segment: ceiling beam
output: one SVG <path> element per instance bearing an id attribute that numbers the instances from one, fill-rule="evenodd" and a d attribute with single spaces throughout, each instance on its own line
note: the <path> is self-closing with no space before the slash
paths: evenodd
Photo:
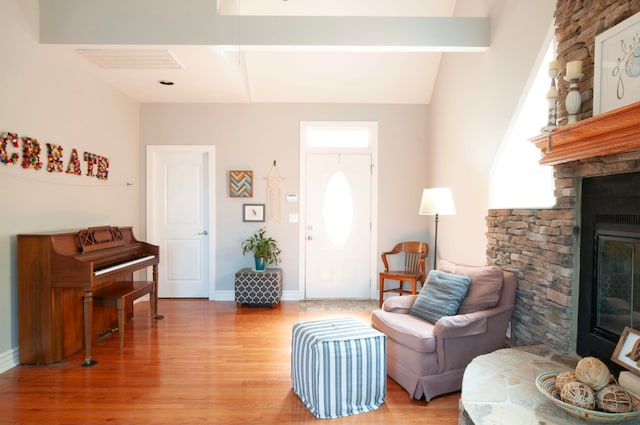
<path id="1" fill-rule="evenodd" d="M 490 40 L 490 18 L 420 17 L 353 17 L 247 16 L 219 16 L 215 0 L 40 0 L 40 42 L 44 44 L 123 45 L 210 45 L 305 47 L 332 47 L 435 51 L 483 51 L 488 49 Z"/>

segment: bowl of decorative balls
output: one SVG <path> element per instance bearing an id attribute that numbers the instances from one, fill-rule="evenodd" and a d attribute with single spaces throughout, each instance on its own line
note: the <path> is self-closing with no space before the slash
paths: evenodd
<path id="1" fill-rule="evenodd" d="M 536 385 L 539 391 L 552 402 L 572 415 L 586 420 L 590 422 L 612 423 L 625 421 L 640 416 L 640 395 L 617 384 L 606 365 L 598 359 L 593 357 L 586 357 L 579 361 L 574 371 L 551 371 L 540 374 L 536 379 Z"/>

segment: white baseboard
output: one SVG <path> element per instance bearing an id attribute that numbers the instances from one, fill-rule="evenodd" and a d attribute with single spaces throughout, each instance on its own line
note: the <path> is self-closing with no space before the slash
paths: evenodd
<path id="1" fill-rule="evenodd" d="M 227 291 L 216 291 L 215 296 L 215 301 L 235 301 L 235 293 L 231 289 Z M 281 301 L 299 301 L 300 297 L 299 298 L 299 293 L 296 289 L 291 291 L 283 291 L 282 298 L 281 296 Z"/>
<path id="2" fill-rule="evenodd" d="M 11 369 L 19 364 L 18 350 L 19 349 L 15 348 L 0 354 L 0 373 L 3 373 L 8 370 Z"/>
<path id="3" fill-rule="evenodd" d="M 295 290 L 293 291 L 283 291 L 282 300 L 283 301 L 298 301 L 300 300 L 299 291 Z"/>

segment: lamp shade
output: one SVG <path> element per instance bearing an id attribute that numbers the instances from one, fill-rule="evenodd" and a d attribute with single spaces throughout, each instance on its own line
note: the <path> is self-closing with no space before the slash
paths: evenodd
<path id="1" fill-rule="evenodd" d="M 424 189 L 423 192 L 419 210 L 419 215 L 455 215 L 456 212 L 451 189 L 449 188 L 431 188 L 429 189 Z"/>

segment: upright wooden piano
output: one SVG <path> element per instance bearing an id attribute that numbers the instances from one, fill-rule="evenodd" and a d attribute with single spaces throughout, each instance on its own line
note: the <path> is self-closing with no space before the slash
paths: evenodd
<path id="1" fill-rule="evenodd" d="M 116 311 L 106 308 L 94 308 L 93 297 L 113 287 L 133 280 L 133 272 L 152 266 L 152 288 L 150 303 L 151 314 L 157 318 L 157 293 L 159 250 L 158 246 L 136 240 L 130 227 L 101 226 L 72 232 L 45 234 L 22 234 L 17 236 L 18 260 L 18 294 L 19 360 L 24 364 L 59 362 L 84 347 L 86 352 L 83 366 L 90 366 L 96 362 L 91 357 L 91 343 L 107 330 L 117 326 Z M 133 302 L 127 308 L 127 316 L 131 317 L 133 313 Z"/>

